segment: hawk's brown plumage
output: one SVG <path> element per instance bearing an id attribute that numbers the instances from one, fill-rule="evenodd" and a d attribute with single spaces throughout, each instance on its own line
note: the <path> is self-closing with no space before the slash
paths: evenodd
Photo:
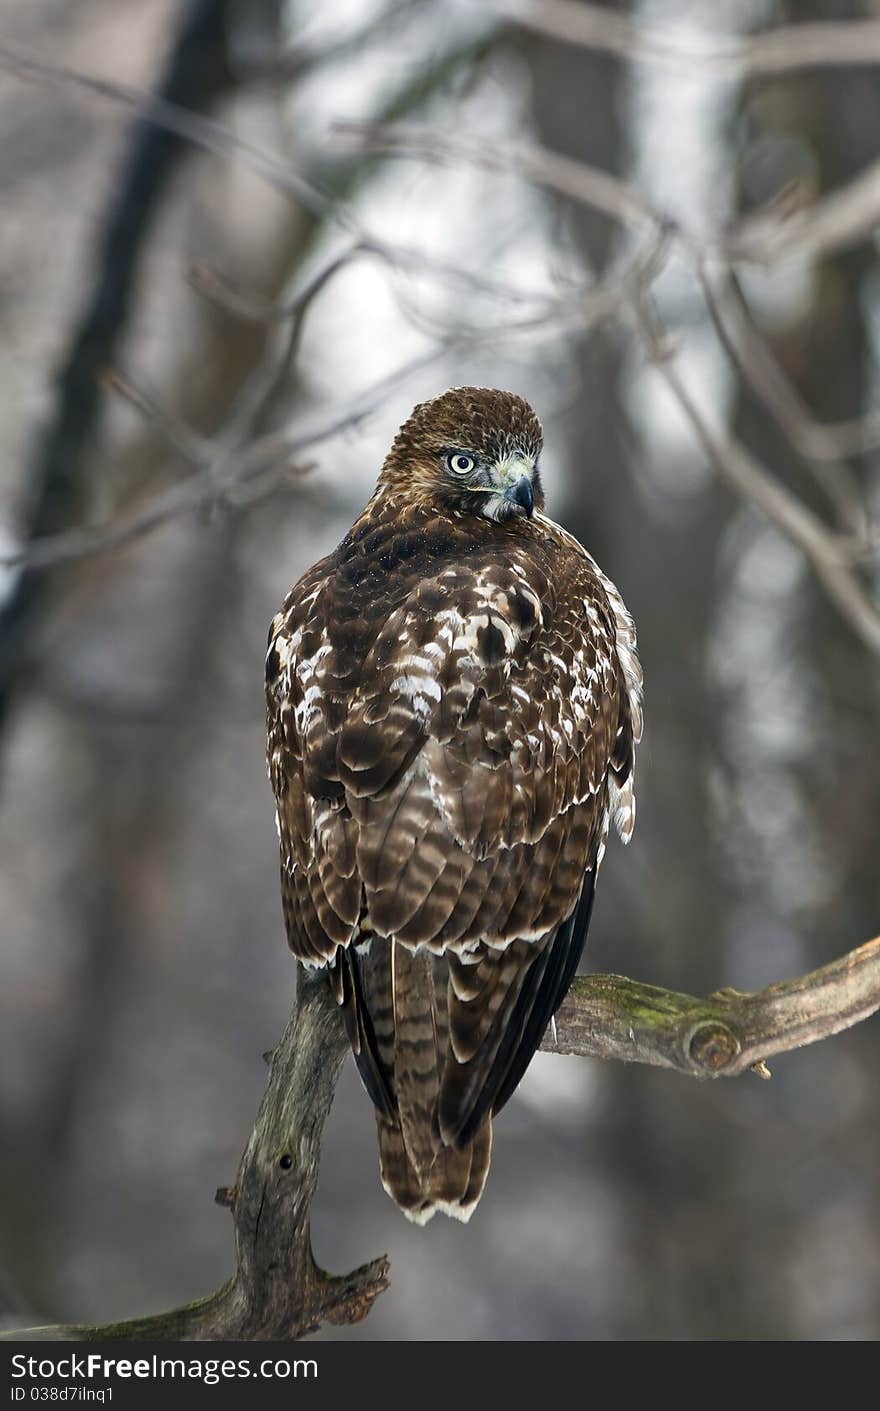
<path id="1" fill-rule="evenodd" d="M 633 752 L 641 731 L 640 685 L 633 624 L 617 591 L 578 542 L 545 516 L 537 466 L 542 429 L 530 407 L 513 393 L 458 387 L 418 407 L 397 435 L 370 503 L 337 549 L 300 579 L 271 625 L 267 665 L 269 768 L 278 807 L 283 905 L 290 946 L 305 965 L 327 967 L 365 1087 L 376 1107 L 383 1184 L 407 1216 L 423 1222 L 438 1208 L 466 1220 L 480 1197 L 489 1167 L 492 1117 L 515 1089 L 571 981 L 583 946 L 610 816 L 626 842 L 633 827 Z"/>

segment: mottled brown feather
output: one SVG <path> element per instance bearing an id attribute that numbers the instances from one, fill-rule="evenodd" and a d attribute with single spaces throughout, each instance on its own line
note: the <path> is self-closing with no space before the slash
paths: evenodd
<path id="1" fill-rule="evenodd" d="M 633 826 L 633 749 L 641 731 L 640 680 L 633 628 L 619 595 L 581 546 L 544 515 L 539 475 L 540 425 L 529 405 L 510 393 L 463 387 L 419 406 L 394 441 L 372 500 L 338 548 L 303 576 L 272 623 L 266 667 L 269 771 L 278 806 L 283 908 L 290 946 L 304 964 L 328 966 L 363 1079 L 377 1107 L 383 1181 L 407 1214 L 425 1220 L 437 1207 L 467 1217 L 483 1189 L 491 1146 L 491 1116 L 519 1080 L 574 971 L 586 929 L 593 886 L 612 815 L 626 841 Z M 500 465 L 512 455 L 530 463 L 536 512 L 494 521 L 482 512 L 487 499 L 465 489 L 443 468 L 453 450 Z"/>

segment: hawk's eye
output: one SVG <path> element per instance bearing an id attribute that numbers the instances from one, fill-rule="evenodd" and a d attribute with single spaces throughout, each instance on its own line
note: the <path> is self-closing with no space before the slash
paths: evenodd
<path id="1" fill-rule="evenodd" d="M 469 473 L 474 469 L 476 462 L 474 457 L 458 452 L 453 452 L 447 458 L 447 466 L 457 475 L 465 475 Z"/>

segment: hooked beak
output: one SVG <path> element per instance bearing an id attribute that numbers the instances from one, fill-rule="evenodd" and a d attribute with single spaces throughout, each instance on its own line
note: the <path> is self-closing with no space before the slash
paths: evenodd
<path id="1" fill-rule="evenodd" d="M 523 474 L 516 482 L 508 487 L 503 494 L 505 500 L 520 507 L 527 517 L 532 517 L 535 503 L 532 481 L 528 475 Z"/>

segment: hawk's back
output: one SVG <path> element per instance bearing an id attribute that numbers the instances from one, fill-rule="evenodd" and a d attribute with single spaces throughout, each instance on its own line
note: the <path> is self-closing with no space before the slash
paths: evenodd
<path id="1" fill-rule="evenodd" d="M 439 1207 L 466 1219 L 479 1197 L 488 1167 L 492 1117 L 516 1086 L 574 973 L 586 933 L 595 877 L 612 814 L 626 839 L 633 826 L 632 751 L 641 729 L 638 668 L 632 624 L 618 594 L 578 543 L 542 515 L 493 524 L 470 515 L 438 511 L 380 490 L 340 546 L 301 578 L 272 624 L 267 665 L 270 776 L 277 799 L 284 911 L 291 948 L 303 963 L 328 967 L 365 1085 L 378 1111 L 383 1180 L 406 1214 L 423 1221 Z"/>

